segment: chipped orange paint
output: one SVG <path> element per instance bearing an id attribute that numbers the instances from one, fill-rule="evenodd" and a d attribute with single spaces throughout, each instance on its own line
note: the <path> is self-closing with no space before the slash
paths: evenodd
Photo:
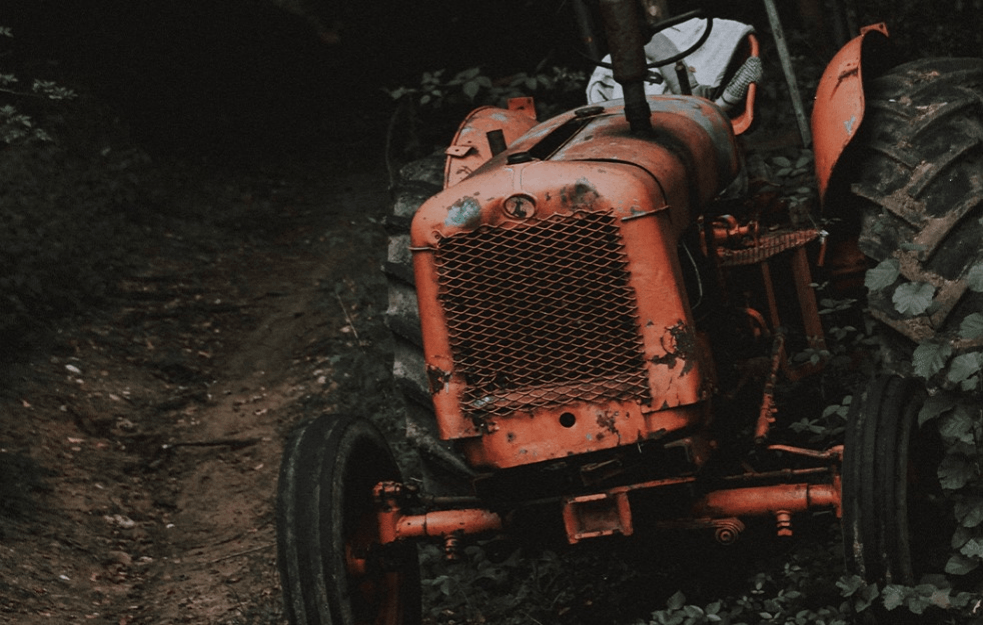
<path id="1" fill-rule="evenodd" d="M 814 145 L 816 175 L 821 201 L 824 197 L 835 166 L 846 147 L 856 135 L 863 120 L 865 105 L 862 71 L 862 54 L 865 40 L 869 37 L 888 37 L 887 27 L 882 23 L 864 27 L 860 35 L 845 45 L 834 57 L 825 70 L 818 86 L 811 122 Z"/>
<path id="2" fill-rule="evenodd" d="M 750 83 L 745 100 L 745 105 L 744 109 L 739 115 L 732 119 L 732 124 L 735 135 L 740 135 L 747 131 L 751 126 L 754 120 L 754 115 L 757 86 L 757 83 Z M 759 43 L 756 37 L 752 33 L 748 37 L 750 51 L 749 56 L 759 56 Z"/>
<path id="3" fill-rule="evenodd" d="M 700 429 L 707 417 L 709 386 L 702 368 L 710 359 L 703 342 L 697 340 L 686 295 L 677 285 L 684 283 L 676 250 L 680 235 L 704 205 L 711 201 L 739 172 L 739 159 L 730 122 L 717 107 L 699 98 L 651 97 L 653 133 L 649 138 L 630 134 L 620 106 L 586 108 L 533 127 L 507 150 L 425 203 L 414 219 L 411 236 L 426 358 L 431 381 L 439 434 L 445 440 L 465 439 L 459 444 L 468 460 L 476 467 L 505 468 L 629 444 L 688 429 Z M 479 231 L 521 232 L 542 224 L 576 222 L 586 215 L 601 215 L 615 225 L 623 254 L 639 340 L 647 399 L 606 388 L 596 399 L 586 401 L 561 381 L 544 390 L 568 398 L 524 407 L 512 394 L 536 395 L 538 388 L 503 391 L 487 400 L 518 407 L 510 414 L 486 414 L 484 399 L 465 398 L 470 386 L 465 372 L 457 369 L 447 313 L 442 304 L 437 253 L 444 241 Z M 537 358 L 537 354 L 516 353 L 515 358 Z M 573 181 L 558 187 L 557 180 Z"/>
<path id="4" fill-rule="evenodd" d="M 580 211 L 610 211 L 618 221 L 628 257 L 628 269 L 635 285 L 649 375 L 655 406 L 603 404 L 596 408 L 637 415 L 661 408 L 696 403 L 705 397 L 696 353 L 678 354 L 678 363 L 673 361 L 662 340 L 664 334 L 690 317 L 685 296 L 677 287 L 682 280 L 678 259 L 673 252 L 680 232 L 679 221 L 672 218 L 659 188 L 650 175 L 635 167 L 617 164 L 535 162 L 508 167 L 478 179 L 465 181 L 450 190 L 465 196 L 447 206 L 439 195 L 420 211 L 413 227 L 414 256 L 427 363 L 450 376 L 442 375 L 443 383 L 433 395 L 442 438 L 451 439 L 478 436 L 482 431 L 465 418 L 459 404 L 465 382 L 463 376 L 454 372 L 454 360 L 446 330 L 447 322 L 438 299 L 438 277 L 433 253 L 441 238 L 474 228 L 478 222 L 507 228 L 512 220 L 501 207 L 505 196 L 521 191 L 537 198 L 537 218 Z M 500 458 L 492 464 L 507 466 L 617 445 L 615 436 L 603 442 L 585 439 L 566 448 L 551 446 L 557 417 L 568 409 L 562 407 L 544 412 L 555 415 L 543 421 L 552 424 L 539 434 L 548 453 L 524 453 L 510 461 Z M 553 186 L 560 169 L 568 177 L 589 182 L 590 191 L 567 195 L 557 192 Z M 505 192 L 479 202 L 480 189 L 505 189 Z"/>
<path id="5" fill-rule="evenodd" d="M 463 121 L 450 145 L 445 151 L 447 158 L 445 167 L 444 188 L 453 186 L 471 174 L 493 156 L 488 137 L 489 131 L 502 130 L 506 145 L 510 144 L 537 124 L 534 104 L 532 98 L 524 97 L 510 99 L 508 109 L 490 106 L 486 106 L 476 109 Z"/>
<path id="6" fill-rule="evenodd" d="M 728 517 L 760 516 L 780 512 L 794 513 L 823 508 L 833 508 L 840 517 L 840 487 L 838 478 L 833 484 L 783 484 L 722 490 L 709 493 L 694 504 L 693 513 L 694 517 L 708 516 L 713 518 Z"/>
<path id="7" fill-rule="evenodd" d="M 491 421 L 484 436 L 461 440 L 459 446 L 470 465 L 479 468 L 505 468 L 573 455 L 587 453 L 661 438 L 671 433 L 702 425 L 707 417 L 704 403 L 646 412 L 642 410 L 647 407 L 633 403 L 612 401 L 601 403 L 582 402 L 557 408 L 545 408 Z"/>

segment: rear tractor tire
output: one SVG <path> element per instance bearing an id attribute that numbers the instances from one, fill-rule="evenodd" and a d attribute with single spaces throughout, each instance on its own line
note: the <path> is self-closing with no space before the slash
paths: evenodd
<path id="1" fill-rule="evenodd" d="M 943 573 L 949 554 L 949 542 L 956 528 L 950 504 L 945 498 L 936 472 L 945 452 L 941 438 L 933 426 L 929 425 L 919 432 L 918 415 L 926 396 L 923 385 L 916 380 L 886 374 L 871 381 L 861 401 L 855 401 L 847 425 L 842 481 L 843 537 L 848 569 L 882 588 L 886 584 L 916 585 L 924 574 Z"/>
<path id="2" fill-rule="evenodd" d="M 286 446 L 280 470 L 277 497 L 277 561 L 290 625 L 413 625 L 420 622 L 422 613 L 420 577 L 415 543 L 380 545 L 373 489 L 380 480 L 400 481 L 400 471 L 382 434 L 368 421 L 355 417 L 324 415 L 298 429 Z"/>
<path id="3" fill-rule="evenodd" d="M 859 134 L 842 171 L 852 178 L 850 187 L 839 185 L 849 196 L 847 217 L 859 215 L 859 243 L 861 251 L 875 262 L 895 261 L 901 273 L 894 283 L 871 291 L 868 302 L 873 318 L 896 332 L 884 332 L 886 365 L 897 372 L 907 372 L 914 345 L 927 340 L 951 343 L 957 352 L 983 348 L 983 337 L 960 337 L 960 325 L 969 314 L 983 311 L 983 293 L 967 288 L 970 269 L 983 262 L 983 64 L 983 59 L 937 58 L 905 63 L 877 77 L 865 87 L 866 110 Z M 904 301 L 915 287 L 933 297 L 910 308 Z"/>

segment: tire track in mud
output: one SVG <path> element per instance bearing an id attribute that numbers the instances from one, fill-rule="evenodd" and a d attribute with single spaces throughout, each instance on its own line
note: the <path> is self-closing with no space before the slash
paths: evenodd
<path id="1" fill-rule="evenodd" d="M 211 220 L 171 223 L 147 249 L 146 264 L 120 285 L 113 306 L 64 326 L 53 343 L 17 370 L 0 398 L 0 466 L 19 467 L 24 476 L 0 513 L 0 622 L 187 623 L 281 623 L 279 583 L 275 567 L 274 490 L 283 440 L 296 423 L 327 410 L 386 409 L 388 336 L 381 321 L 385 295 L 379 269 L 385 238 L 380 225 L 387 201 L 385 174 L 380 168 L 333 162 L 233 178 L 202 179 L 191 200 L 214 212 Z M 273 186 L 273 191 L 257 195 L 252 188 Z"/>

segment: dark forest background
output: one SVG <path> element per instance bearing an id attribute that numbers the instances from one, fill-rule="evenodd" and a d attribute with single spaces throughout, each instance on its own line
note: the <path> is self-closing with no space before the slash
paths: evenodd
<path id="1" fill-rule="evenodd" d="M 562 0 L 307 1 L 303 16 L 262 0 L 4 0 L 0 6 L 0 27 L 9 28 L 13 37 L 0 37 L 0 74 L 17 75 L 26 86 L 35 78 L 54 81 L 77 92 L 74 101 L 52 101 L 0 91 L 0 102 L 29 115 L 55 139 L 0 147 L 0 362 L 19 355 L 60 316 L 100 302 L 113 275 L 126 271 L 128 261 L 172 209 L 167 195 L 183 183 L 165 163 L 191 169 L 203 167 L 271 166 L 278 158 L 307 159 L 351 149 L 382 151 L 395 104 L 385 89 L 419 85 L 421 73 L 442 68 L 450 74 L 473 66 L 492 79 L 558 65 L 587 71 L 569 2 Z M 979 55 L 982 45 L 981 0 L 915 1 L 859 0 L 852 5 L 857 23 L 886 20 L 896 43 L 898 60 L 929 55 Z M 797 63 L 821 68 L 836 48 L 823 0 L 778 2 Z M 751 22 L 770 40 L 762 1 L 700 3 L 711 14 Z M 673 13 L 689 10 L 695 3 L 672 2 Z"/>
<path id="2" fill-rule="evenodd" d="M 61 79 L 95 97 L 123 119 L 149 147 L 194 149 L 215 140 L 254 144 L 256 140 L 283 142 L 310 136 L 311 130 L 333 125 L 333 114 L 346 115 L 354 109 L 374 111 L 392 104 L 380 88 L 415 83 L 423 71 L 445 68 L 451 72 L 478 65 L 491 77 L 532 70 L 545 64 L 587 68 L 568 0 L 424 0 L 417 2 L 326 0 L 308 3 L 306 18 L 276 7 L 271 0 L 88 0 L 6 0 L 0 8 L 0 25 L 10 27 L 15 35 L 0 55 L 0 70 Z M 903 58 L 930 55 L 977 55 L 981 53 L 980 0 L 949 0 L 942 2 L 858 0 L 852 4 L 858 24 L 886 20 Z M 779 2 L 785 26 L 794 36 L 807 36 L 818 62 L 835 50 L 831 25 L 820 21 L 833 10 L 821 0 Z M 768 32 L 763 2 L 752 0 L 734 1 L 670 2 L 674 14 L 697 6 L 714 15 L 744 20 Z"/>

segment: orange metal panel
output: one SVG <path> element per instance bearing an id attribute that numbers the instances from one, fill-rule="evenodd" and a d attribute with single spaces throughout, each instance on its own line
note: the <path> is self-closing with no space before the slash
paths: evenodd
<path id="1" fill-rule="evenodd" d="M 687 428 L 698 428 L 708 417 L 704 406 L 681 410 L 702 403 L 710 394 L 702 370 L 709 358 L 695 334 L 676 252 L 678 239 L 698 211 L 732 181 L 740 167 L 731 123 L 716 106 L 700 98 L 652 97 L 652 135 L 647 137 L 632 136 L 619 106 L 587 107 L 536 126 L 474 172 L 425 203 L 414 219 L 411 235 L 426 362 L 441 439 L 461 439 L 466 456 L 478 467 L 508 467 L 623 445 Z M 466 159 L 481 153 L 478 143 L 454 146 Z M 477 131 L 492 113 L 486 110 L 464 126 Z"/>
<path id="2" fill-rule="evenodd" d="M 843 47 L 828 65 L 818 85 L 811 123 L 814 145 L 816 174 L 821 199 L 824 198 L 833 170 L 844 150 L 856 134 L 862 122 L 865 106 L 862 76 L 862 53 L 865 39 L 870 36 L 886 37 L 888 33 L 885 24 L 878 24 L 862 28 L 861 34 Z"/>
<path id="3" fill-rule="evenodd" d="M 647 412 L 643 412 L 637 404 L 612 402 L 604 403 L 580 403 L 554 408 L 544 408 L 531 413 L 523 413 L 496 420 L 489 431 L 479 438 L 470 438 L 460 441 L 461 450 L 471 466 L 505 468 L 622 446 L 659 438 L 669 433 L 693 427 L 706 421 L 705 404 Z"/>
<path id="4" fill-rule="evenodd" d="M 461 124 L 450 146 L 445 152 L 447 156 L 445 168 L 444 188 L 453 186 L 468 176 L 494 155 L 489 144 L 488 133 L 495 130 L 502 130 L 506 144 L 510 144 L 536 124 L 535 109 L 531 98 L 517 98 L 509 101 L 510 109 L 488 106 L 481 107 L 473 111 Z"/>
<path id="5" fill-rule="evenodd" d="M 622 161 L 644 169 L 657 179 L 672 210 L 674 223 L 681 228 L 688 226 L 706 204 L 715 198 L 736 176 L 741 166 L 730 120 L 719 108 L 703 98 L 682 96 L 653 96 L 648 99 L 652 112 L 653 138 L 631 134 L 620 106 L 609 107 L 583 132 L 574 137 L 554 153 L 552 160 L 572 160 Z"/>
<path id="6" fill-rule="evenodd" d="M 467 443 L 475 462 L 509 466 L 628 443 L 661 430 L 672 431 L 703 420 L 703 410 L 669 413 L 657 419 L 643 414 L 699 402 L 708 396 L 701 373 L 701 361 L 706 361 L 691 325 L 688 304 L 678 286 L 682 282 L 676 250 L 677 223 L 673 223 L 659 187 L 649 174 L 639 168 L 615 163 L 558 163 L 537 161 L 505 167 L 465 181 L 426 203 L 413 224 L 413 246 L 425 350 L 442 439 L 455 439 L 485 435 L 489 449 L 482 451 Z M 441 299 L 436 253 L 444 238 L 492 226 L 508 232 L 555 219 L 579 219 L 598 214 L 609 214 L 623 241 L 636 310 L 638 328 L 651 403 L 609 399 L 593 402 L 578 402 L 575 388 L 562 405 L 522 412 L 513 418 L 487 419 L 477 423 L 468 417 L 462 402 L 469 383 L 462 372 L 456 371 L 447 315 Z M 611 418 L 633 426 L 608 437 L 598 425 L 592 431 L 558 425 L 563 414 L 570 412 L 582 424 Z M 523 220 L 509 214 L 506 199 L 517 194 L 530 199 L 531 207 Z M 556 190 L 555 182 L 562 171 L 562 179 L 577 180 L 576 184 Z M 576 346 L 587 359 L 593 346 L 587 342 Z M 512 357 L 536 359 L 537 354 L 517 352 Z M 529 391 L 567 393 L 561 387 Z M 569 340 L 586 340 L 574 333 Z M 553 262 L 546 256 L 539 263 Z M 507 403 L 507 395 L 497 399 Z"/>
<path id="7" fill-rule="evenodd" d="M 750 83 L 745 100 L 745 108 L 738 116 L 732 119 L 732 124 L 735 135 L 740 135 L 747 131 L 753 123 L 754 117 L 754 109 L 756 97 L 757 83 Z M 751 34 L 748 37 L 750 52 L 749 56 L 759 56 L 759 43 L 755 35 Z"/>
<path id="8" fill-rule="evenodd" d="M 694 507 L 694 516 L 731 517 L 768 515 L 781 511 L 792 513 L 821 508 L 833 508 L 840 511 L 840 490 L 838 484 L 813 484 L 799 483 L 723 490 L 707 493 Z"/>
<path id="9" fill-rule="evenodd" d="M 563 514 L 565 528 L 569 542 L 573 544 L 585 539 L 618 534 L 629 536 L 633 534 L 632 516 L 628 496 L 624 491 L 611 494 L 601 493 L 569 498 L 564 501 Z"/>
<path id="10" fill-rule="evenodd" d="M 502 520 L 496 513 L 481 509 L 462 509 L 460 510 L 442 510 L 429 512 L 421 515 L 411 515 L 401 516 L 396 524 L 395 539 L 405 539 L 409 538 L 446 536 L 454 533 L 475 534 L 502 529 Z"/>

